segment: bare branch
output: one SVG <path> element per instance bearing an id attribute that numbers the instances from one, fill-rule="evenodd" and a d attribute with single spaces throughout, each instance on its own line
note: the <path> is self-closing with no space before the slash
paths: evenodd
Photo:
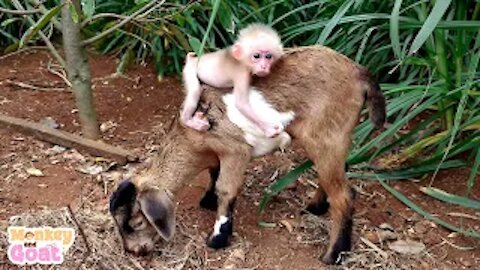
<path id="1" fill-rule="evenodd" d="M 13 10 L 0 7 L 0 12 L 17 15 L 29 15 L 39 13 L 43 12 L 39 9 L 27 10 Z"/>
<path id="2" fill-rule="evenodd" d="M 147 15 L 147 14 L 151 12 L 156 8 L 161 5 L 166 1 L 164 0 L 156 0 L 149 3 L 140 9 L 124 19 L 117 24 L 116 26 L 112 27 L 96 36 L 93 37 L 89 39 L 84 40 L 82 43 L 83 47 L 84 46 L 97 41 L 102 38 L 114 32 L 118 29 L 122 27 L 129 22 L 133 20 L 136 16 L 143 17 Z"/>

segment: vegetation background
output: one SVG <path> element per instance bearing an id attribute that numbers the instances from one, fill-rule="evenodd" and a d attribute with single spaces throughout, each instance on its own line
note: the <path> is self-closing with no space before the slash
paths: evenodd
<path id="1" fill-rule="evenodd" d="M 260 1 L 205 0 L 197 1 L 103 0 L 81 0 L 81 13 L 72 11 L 72 17 L 81 27 L 85 43 L 100 53 L 118 55 L 120 61 L 116 72 L 123 73 L 131 63 L 154 61 L 159 80 L 169 74 L 180 74 L 185 52 L 194 51 L 199 53 L 225 47 L 232 43 L 238 30 L 251 22 L 262 22 L 270 25 L 278 31 L 287 47 L 319 44 L 331 47 L 370 69 L 378 78 L 388 102 L 388 128 L 372 137 L 373 127 L 367 120 L 360 124 L 355 131 L 353 147 L 348 160 L 350 167 L 349 176 L 380 181 L 384 187 L 413 209 L 427 218 L 451 229 L 480 238 L 479 232 L 466 231 L 431 216 L 383 181 L 424 177 L 430 187 L 438 170 L 461 166 L 471 168 L 470 178 L 465 179 L 465 194 L 447 194 L 439 190 L 427 187 L 424 192 L 438 199 L 480 210 L 480 202 L 468 198 L 472 189 L 479 185 L 480 149 L 480 75 L 479 71 L 480 49 L 480 2 L 476 0 L 397 0 L 393 1 L 339 0 L 308 1 L 294 0 Z M 62 4 L 60 0 L 25 0 L 21 4 L 32 13 L 22 16 L 5 11 L 18 10 L 18 0 L 0 0 L 0 46 L 6 54 L 27 45 L 43 44 L 45 40 L 38 34 L 40 30 L 55 44 L 60 43 L 61 30 L 56 16 Z M 269 198 L 297 179 L 299 174 L 310 167 L 312 163 L 306 162 L 282 178 L 268 189 L 259 209 L 263 209 Z"/>

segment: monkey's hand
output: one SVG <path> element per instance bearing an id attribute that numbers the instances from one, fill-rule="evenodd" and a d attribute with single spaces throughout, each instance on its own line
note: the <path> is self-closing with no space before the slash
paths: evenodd
<path id="1" fill-rule="evenodd" d="M 284 127 L 282 123 L 274 123 L 276 124 L 266 123 L 268 124 L 264 124 L 262 128 L 264 132 L 266 137 L 271 138 L 278 136 L 284 129 Z"/>
<path id="2" fill-rule="evenodd" d="M 194 129 L 200 131 L 207 131 L 210 127 L 210 125 L 207 118 L 205 116 L 203 112 L 196 112 L 193 117 L 187 120 L 186 120 L 185 124 L 186 126 Z"/>

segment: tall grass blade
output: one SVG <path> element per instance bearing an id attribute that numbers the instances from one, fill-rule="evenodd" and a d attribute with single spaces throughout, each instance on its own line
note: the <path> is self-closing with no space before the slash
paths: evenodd
<path id="1" fill-rule="evenodd" d="M 423 45 L 427 39 L 433 32 L 450 5 L 452 0 L 437 0 L 432 10 L 427 18 L 413 41 L 408 54 L 411 55 L 417 52 Z"/>
<path id="2" fill-rule="evenodd" d="M 355 2 L 355 0 L 350 0 L 345 2 L 342 6 L 341 5 L 333 17 L 330 19 L 321 33 L 316 43 L 321 45 L 325 44 L 326 40 L 340 20 Z"/>
<path id="3" fill-rule="evenodd" d="M 396 0 L 392 12 L 390 19 L 390 35 L 392 46 L 393 51 L 395 54 L 396 58 L 401 58 L 401 51 L 399 33 L 399 18 L 400 10 L 402 3 L 403 0 Z"/>
<path id="4" fill-rule="evenodd" d="M 411 209 L 421 215 L 425 218 L 431 221 L 448 229 L 470 237 L 480 238 L 480 233 L 472 230 L 465 230 L 443 220 L 437 217 L 426 211 L 416 204 L 410 200 L 404 195 L 387 184 L 383 180 L 379 180 L 380 184 L 388 191 L 403 203 Z"/>
<path id="5" fill-rule="evenodd" d="M 424 193 L 434 198 L 447 203 L 454 204 L 473 209 L 480 210 L 480 201 L 474 200 L 464 197 L 455 195 L 448 193 L 443 190 L 437 188 L 429 187 L 423 187 L 419 189 Z"/>

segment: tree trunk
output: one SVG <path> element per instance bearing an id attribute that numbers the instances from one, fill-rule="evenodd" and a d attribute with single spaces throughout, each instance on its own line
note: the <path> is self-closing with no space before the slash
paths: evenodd
<path id="1" fill-rule="evenodd" d="M 82 128 L 82 132 L 85 137 L 91 139 L 98 139 L 99 135 L 99 126 L 97 120 L 93 99 L 91 84 L 91 74 L 86 50 L 81 44 L 80 24 L 73 22 L 69 8 L 70 4 L 66 4 L 62 9 L 62 26 L 63 44 L 66 60 L 66 67 L 69 79 L 72 84 L 73 93 L 74 93 L 79 114 L 80 121 Z M 71 2 L 75 4 L 79 7 L 78 0 L 75 0 Z"/>

